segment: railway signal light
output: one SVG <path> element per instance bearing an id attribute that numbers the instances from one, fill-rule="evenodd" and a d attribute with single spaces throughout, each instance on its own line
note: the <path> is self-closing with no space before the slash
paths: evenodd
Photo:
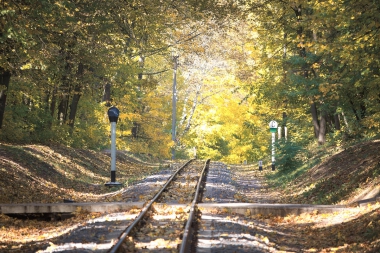
<path id="1" fill-rule="evenodd" d="M 116 182 L 116 126 L 120 112 L 119 111 L 116 107 L 112 106 L 113 107 L 110 107 L 108 111 L 108 115 L 111 125 L 111 181 L 105 184 L 107 186 L 121 186 L 122 184 L 118 182 Z"/>
<path id="2" fill-rule="evenodd" d="M 275 169 L 275 134 L 277 131 L 278 123 L 276 121 L 272 120 L 269 124 L 271 135 L 272 133 L 272 171 L 276 170 Z"/>

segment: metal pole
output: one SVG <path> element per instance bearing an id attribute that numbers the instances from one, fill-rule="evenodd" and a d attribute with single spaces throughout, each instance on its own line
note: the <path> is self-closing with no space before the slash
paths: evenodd
<path id="1" fill-rule="evenodd" d="M 172 140 L 173 142 L 176 143 L 176 105 L 177 97 L 176 80 L 176 76 L 178 60 L 178 56 L 174 56 L 173 58 L 174 62 L 173 71 L 173 86 L 172 105 Z M 174 145 L 174 146 L 172 149 L 172 160 L 176 159 L 175 158 L 175 144 Z"/>
<path id="2" fill-rule="evenodd" d="M 107 186 L 120 186 L 123 184 L 116 182 L 116 126 L 120 112 L 119 111 L 116 107 L 112 106 L 108 111 L 108 116 L 111 123 L 111 181 L 105 184 Z"/>
<path id="3" fill-rule="evenodd" d="M 276 170 L 275 169 L 275 134 L 276 133 L 272 132 L 272 171 Z"/>
<path id="4" fill-rule="evenodd" d="M 111 122 L 111 183 L 114 183 L 116 180 L 116 122 Z"/>

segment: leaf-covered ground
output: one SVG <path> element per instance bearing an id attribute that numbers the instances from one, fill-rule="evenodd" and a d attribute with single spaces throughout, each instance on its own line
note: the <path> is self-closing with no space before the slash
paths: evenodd
<path id="1" fill-rule="evenodd" d="M 284 232 L 293 236 L 283 239 L 291 242 L 290 244 L 297 245 L 301 248 L 310 252 L 380 252 L 380 203 L 373 202 L 379 195 L 380 191 L 380 140 L 357 144 L 347 148 L 343 148 L 336 152 L 332 151 L 316 152 L 314 156 L 310 158 L 309 164 L 317 164 L 308 168 L 306 163 L 297 170 L 279 173 L 279 177 L 269 176 L 270 180 L 264 180 L 266 185 L 263 191 L 275 198 L 278 203 L 335 204 L 344 204 L 354 207 L 362 201 L 372 200 L 372 202 L 344 213 L 324 214 L 307 214 L 299 216 L 291 216 L 283 218 L 274 217 L 264 218 L 271 227 L 280 234 Z M 288 174 L 300 174 L 295 180 L 288 181 Z M 276 189 L 272 186 L 282 180 L 287 183 Z"/>
<path id="2" fill-rule="evenodd" d="M 104 195 L 111 192 L 113 190 L 103 185 L 110 181 L 110 157 L 109 153 L 75 149 L 59 146 L 24 145 L 23 146 L 0 144 L 0 203 L 29 203 L 33 202 L 42 203 L 52 203 L 61 202 L 65 199 L 73 200 L 79 202 L 85 202 L 104 201 Z M 119 152 L 117 156 L 117 163 L 116 180 L 126 186 L 135 180 L 140 179 L 161 169 L 163 165 L 156 163 L 144 163 Z"/>
<path id="3" fill-rule="evenodd" d="M 304 163 L 298 170 L 281 172 L 280 177 L 276 177 L 277 182 L 287 182 L 287 177 L 291 177 L 292 174 L 302 174 L 295 179 L 282 186 L 280 193 L 281 198 L 278 200 L 284 203 L 332 204 L 351 204 L 361 200 L 375 197 L 380 194 L 380 140 L 358 144 L 347 148 L 343 148 L 336 153 L 330 150 L 315 153 L 314 157 L 310 157 L 310 161 Z M 307 164 L 316 164 L 314 167 Z"/>
<path id="4" fill-rule="evenodd" d="M 109 173 L 110 156 L 105 153 L 54 146 L 50 147 L 35 145 L 19 146 L 0 144 L 0 203 L 43 202 L 62 202 L 64 198 L 79 201 L 104 201 L 104 197 L 112 191 L 103 184 L 109 181 Z M 271 183 L 265 179 L 265 173 L 272 174 L 269 170 L 263 173 L 257 172 L 257 168 L 246 166 L 237 166 L 232 169 L 235 182 L 257 179 L 261 181 L 261 188 L 253 191 L 241 191 L 236 198 L 245 202 L 260 198 L 264 201 L 271 199 L 279 202 L 296 203 L 319 203 L 323 204 L 348 203 L 376 195 L 378 187 L 380 167 L 380 142 L 370 142 L 353 146 L 336 154 L 318 158 L 321 162 L 307 170 L 294 181 L 289 182 L 284 188 L 274 188 Z M 283 252 L 380 252 L 380 204 L 376 203 L 341 213 L 327 214 L 310 213 L 297 216 L 273 217 L 252 216 L 248 214 L 239 218 L 248 224 L 256 220 L 264 221 L 266 234 L 261 235 L 260 240 L 267 245 Z M 87 219 L 95 217 L 101 214 L 79 212 L 72 218 L 61 221 L 50 221 L 22 220 L 0 215 L 0 252 L 20 252 L 20 244 L 28 244 L 31 240 L 43 242 L 73 228 Z M 164 165 L 144 163 L 119 153 L 117 180 L 127 186 L 134 179 L 138 179 L 158 171 Z"/>
<path id="5" fill-rule="evenodd" d="M 379 238 L 380 226 L 379 220 L 380 216 L 380 203 L 368 206 L 350 209 L 346 211 L 327 214 L 319 214 L 316 212 L 306 213 L 299 215 L 289 215 L 285 217 L 272 216 L 252 215 L 248 212 L 244 214 L 237 214 L 229 212 L 228 209 L 204 214 L 212 218 L 212 223 L 211 227 L 205 228 L 214 231 L 209 235 L 211 242 L 212 252 L 298 252 L 355 252 L 359 253 L 370 252 L 380 252 L 380 240 Z M 203 235 L 202 239 L 204 240 L 208 237 Z"/>

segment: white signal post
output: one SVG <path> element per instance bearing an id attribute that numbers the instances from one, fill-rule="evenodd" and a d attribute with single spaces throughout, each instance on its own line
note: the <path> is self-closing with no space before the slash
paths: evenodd
<path id="1" fill-rule="evenodd" d="M 118 119 L 119 115 L 119 111 L 116 107 L 112 106 L 113 107 L 109 108 L 108 113 L 109 119 L 111 123 L 111 181 L 105 184 L 107 186 L 121 186 L 122 184 L 118 182 L 116 182 L 116 126 Z"/>
<path id="2" fill-rule="evenodd" d="M 272 171 L 276 170 L 275 169 L 275 135 L 277 131 L 278 125 L 278 123 L 276 121 L 272 120 L 269 124 L 271 135 L 272 133 Z"/>

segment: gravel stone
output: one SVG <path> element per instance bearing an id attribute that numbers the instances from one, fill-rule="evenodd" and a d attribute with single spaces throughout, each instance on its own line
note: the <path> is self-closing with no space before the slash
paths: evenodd
<path id="1" fill-rule="evenodd" d="M 266 234 L 262 228 L 264 226 L 259 222 L 255 221 L 255 223 L 248 225 L 244 222 L 244 216 L 240 215 L 234 215 L 235 218 L 231 219 L 230 214 L 219 214 L 204 212 L 201 216 L 200 230 L 197 239 L 196 253 L 231 253 L 250 252 L 254 253 L 271 252 L 279 251 L 267 242 Z M 211 162 L 209 168 L 203 202 L 206 203 L 232 203 L 240 202 L 263 203 L 276 203 L 276 197 L 269 194 L 263 181 L 263 176 L 257 177 L 259 172 L 247 166 L 242 173 L 239 166 L 232 166 L 228 167 L 226 164 L 219 162 Z"/>
<path id="2" fill-rule="evenodd" d="M 179 164 L 170 167 L 170 169 L 166 169 L 159 172 L 135 183 L 127 188 L 122 192 L 122 196 L 123 201 L 130 202 L 137 202 L 143 200 L 147 200 L 148 197 L 153 197 L 156 192 L 165 184 L 175 170 L 179 169 Z"/>

